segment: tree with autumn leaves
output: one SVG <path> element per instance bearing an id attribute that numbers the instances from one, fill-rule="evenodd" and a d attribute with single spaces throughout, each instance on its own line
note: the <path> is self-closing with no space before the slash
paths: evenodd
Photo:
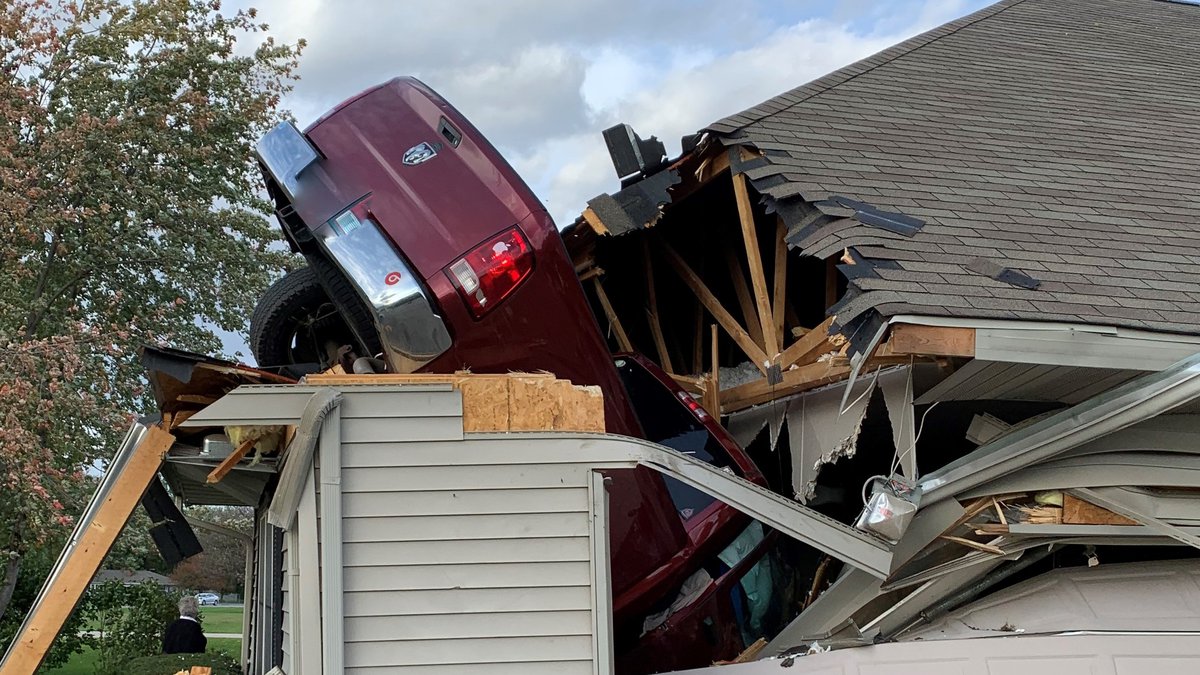
<path id="1" fill-rule="evenodd" d="M 290 88 L 301 46 L 272 41 L 251 10 L 224 14 L 215 0 L 6 0 L 0 4 L 0 548 L 0 619 L 7 624 L 27 608 L 9 604 L 22 576 L 46 571 L 25 568 L 38 551 L 59 549 L 86 497 L 85 468 L 111 453 L 133 414 L 149 411 L 135 350 L 144 343 L 165 344 L 205 352 L 221 349 L 214 330 L 243 331 L 247 314 L 274 271 L 287 265 L 267 215 L 251 153 L 256 138 L 281 119 L 280 99 Z"/>

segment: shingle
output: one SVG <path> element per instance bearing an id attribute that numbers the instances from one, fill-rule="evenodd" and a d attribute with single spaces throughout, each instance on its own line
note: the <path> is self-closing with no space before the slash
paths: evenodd
<path id="1" fill-rule="evenodd" d="M 823 250 L 855 245 L 869 258 L 903 260 L 901 269 L 880 271 L 880 290 L 864 290 L 851 309 L 919 308 L 930 313 L 1076 321 L 1200 333 L 1200 226 L 1200 8 L 1143 0 L 1004 0 L 711 126 L 718 136 L 741 134 L 760 141 L 774 170 L 762 169 L 753 175 L 783 183 L 764 188 L 770 196 L 822 199 L 831 194 L 847 195 L 927 221 L 923 231 L 904 243 L 877 237 L 859 224 L 809 238 Z M 1016 289 L 962 270 L 967 262 L 980 256 L 1029 273 L 1044 282 L 1038 290 Z M 966 303 L 960 292 L 988 291 Z"/>

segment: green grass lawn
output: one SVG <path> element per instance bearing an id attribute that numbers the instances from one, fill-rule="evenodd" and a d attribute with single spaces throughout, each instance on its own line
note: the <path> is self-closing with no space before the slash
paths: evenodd
<path id="1" fill-rule="evenodd" d="M 97 654 L 88 647 L 80 654 L 73 655 L 69 662 L 61 668 L 48 671 L 47 675 L 93 675 Z M 213 638 L 208 640 L 207 652 L 223 652 L 235 658 L 240 658 L 241 640 L 228 638 Z"/>
<path id="2" fill-rule="evenodd" d="M 240 634 L 242 630 L 243 614 L 243 607 L 233 606 L 216 606 L 202 608 L 201 612 L 203 629 L 205 633 L 235 633 Z"/>

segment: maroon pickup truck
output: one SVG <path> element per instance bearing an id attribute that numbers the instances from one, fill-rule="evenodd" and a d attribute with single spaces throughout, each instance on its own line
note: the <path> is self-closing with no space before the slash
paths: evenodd
<path id="1" fill-rule="evenodd" d="M 258 156 L 287 241 L 309 264 L 279 280 L 264 296 L 251 321 L 251 346 L 261 367 L 280 366 L 300 370 L 327 367 L 351 347 L 358 356 L 378 357 L 393 372 L 497 372 L 546 370 L 577 384 L 598 385 L 604 391 L 608 431 L 663 443 L 761 483 L 761 473 L 722 427 L 654 364 L 636 355 L 611 356 L 551 217 L 526 184 L 495 149 L 458 111 L 418 80 L 399 77 L 343 102 L 303 131 L 286 122 L 259 141 Z M 750 522 L 730 507 L 645 468 L 614 475 L 611 493 L 614 613 L 619 633 L 636 645 L 644 617 L 676 596 L 682 583 L 726 547 Z M 691 632 L 677 641 L 682 654 L 690 651 Z"/>

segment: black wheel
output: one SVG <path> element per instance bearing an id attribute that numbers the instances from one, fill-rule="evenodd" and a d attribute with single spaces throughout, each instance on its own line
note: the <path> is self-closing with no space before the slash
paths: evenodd
<path id="1" fill-rule="evenodd" d="M 321 368 L 327 368 L 336 361 L 338 347 L 350 344 L 360 354 L 374 354 L 373 345 L 364 345 L 351 328 L 339 307 L 332 301 L 313 267 L 305 267 L 290 272 L 270 286 L 258 303 L 250 321 L 250 347 L 259 365 L 265 367 L 316 364 Z M 369 335 L 377 341 L 373 329 Z"/>

